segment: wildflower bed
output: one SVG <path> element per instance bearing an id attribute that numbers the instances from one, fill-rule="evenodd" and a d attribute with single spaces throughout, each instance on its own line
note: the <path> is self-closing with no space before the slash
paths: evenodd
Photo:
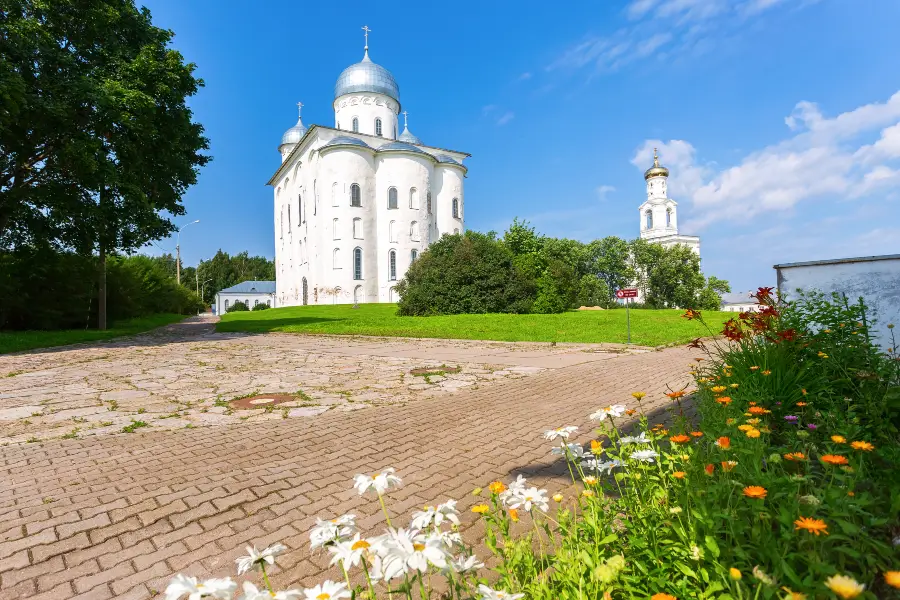
<path id="1" fill-rule="evenodd" d="M 864 306 L 815 296 L 784 304 L 763 287 L 756 293 L 763 309 L 727 322 L 724 333 L 730 343 L 708 346 L 696 340 L 695 390 L 670 390 L 671 412 L 666 424 L 651 422 L 640 406 L 646 394 L 635 390 L 636 410 L 614 402 L 591 415 L 599 426 L 589 445 L 574 443 L 577 427 L 566 425 L 544 433 L 554 453 L 566 462 L 573 486 L 557 491 L 532 487 L 522 476 L 475 490 L 476 504 L 470 508 L 483 522 L 486 532 L 483 548 L 463 544 L 455 499 L 415 512 L 406 528 L 389 509 L 390 489 L 402 483 L 393 469 L 354 478 L 356 491 L 376 497 L 388 525 L 379 536 L 358 531 L 353 514 L 319 521 L 309 540 L 314 551 L 327 551 L 344 576 L 344 581 L 326 581 L 305 589 L 274 591 L 267 576 L 283 546 L 275 545 L 237 560 L 239 573 L 258 568 L 262 584 L 243 583 L 243 598 L 321 599 L 414 597 L 499 599 L 649 598 L 656 600 L 696 598 L 900 598 L 900 490 L 898 432 L 900 421 L 900 364 L 894 350 L 882 354 L 868 339 Z M 233 598 L 238 585 L 228 578 L 199 582 L 179 574 L 166 592 L 168 598 Z M 639 419 L 636 430 L 623 430 L 630 417 Z M 698 313 L 688 311 L 686 318 L 703 321 Z M 697 414 L 686 409 L 690 397 Z"/>

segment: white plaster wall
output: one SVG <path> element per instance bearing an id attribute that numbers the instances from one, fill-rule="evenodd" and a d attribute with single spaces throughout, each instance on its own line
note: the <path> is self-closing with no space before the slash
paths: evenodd
<path id="1" fill-rule="evenodd" d="M 464 214 L 464 203 L 463 174 L 461 169 L 441 162 L 435 168 L 434 182 L 432 188 L 435 201 L 433 219 L 440 236 L 446 234 L 453 234 L 457 229 L 461 234 L 464 230 L 463 222 Z M 459 202 L 459 210 L 460 218 L 453 218 L 452 211 L 452 198 L 457 198 Z"/>
<path id="2" fill-rule="evenodd" d="M 226 299 L 230 308 L 236 301 L 249 302 L 248 306 L 251 310 L 256 302 L 263 303 L 270 302 L 272 307 L 278 306 L 275 296 L 271 294 L 259 293 L 231 293 L 219 292 L 216 296 L 215 300 L 216 306 L 216 314 L 220 316 L 226 313 L 225 304 Z"/>
<path id="3" fill-rule="evenodd" d="M 355 93 L 344 95 L 336 99 L 333 105 L 335 113 L 335 127 L 347 131 L 352 131 L 352 119 L 356 116 L 359 120 L 359 133 L 371 135 L 376 135 L 375 119 L 380 117 L 382 121 L 382 137 L 388 140 L 396 139 L 396 134 L 398 122 L 399 105 L 392 99 L 384 95 L 375 93 Z"/>
<path id="4" fill-rule="evenodd" d="M 778 288 L 789 299 L 796 296 L 798 289 L 805 291 L 818 290 L 828 294 L 834 292 L 845 294 L 851 303 L 856 302 L 862 297 L 873 312 L 876 324 L 869 330 L 874 339 L 883 349 L 891 346 L 891 331 L 886 327 L 890 323 L 900 326 L 900 255 L 875 260 L 871 258 L 824 264 L 776 268 L 778 276 Z M 895 335 L 900 335 L 895 328 Z"/>

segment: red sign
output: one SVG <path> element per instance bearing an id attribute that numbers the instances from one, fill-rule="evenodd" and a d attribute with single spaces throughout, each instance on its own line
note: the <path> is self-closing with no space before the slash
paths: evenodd
<path id="1" fill-rule="evenodd" d="M 630 298 L 634 298 L 638 297 L 638 288 L 623 288 L 625 289 L 620 289 L 616 291 L 616 297 L 620 299 Z"/>

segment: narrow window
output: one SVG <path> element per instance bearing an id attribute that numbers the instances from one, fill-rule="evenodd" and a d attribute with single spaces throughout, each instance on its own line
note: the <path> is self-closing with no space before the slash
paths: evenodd
<path id="1" fill-rule="evenodd" d="M 358 133 L 359 131 L 359 123 L 358 118 L 354 117 L 352 120 L 352 131 Z"/>
<path id="2" fill-rule="evenodd" d="M 418 225 L 417 221 L 412 221 L 410 225 L 409 236 L 411 241 L 419 241 Z"/>
<path id="3" fill-rule="evenodd" d="M 317 188 L 317 182 L 315 179 L 313 187 L 314 191 L 313 193 L 314 197 L 314 204 L 313 208 L 314 210 L 314 217 L 317 213 L 317 206 L 319 202 L 319 196 Z"/>
<path id="4" fill-rule="evenodd" d="M 389 242 L 393 243 L 397 243 L 397 232 L 396 221 L 392 220 L 389 224 Z"/>
<path id="5" fill-rule="evenodd" d="M 333 222 L 333 240 L 339 240 L 340 238 L 339 225 L 339 219 L 334 217 Z"/>
<path id="6" fill-rule="evenodd" d="M 459 215 L 459 202 L 458 198 L 453 198 L 452 201 L 452 214 L 453 218 L 460 218 Z"/>
<path id="7" fill-rule="evenodd" d="M 338 186 L 337 182 L 333 182 L 331 189 L 331 206 L 338 206 L 338 199 L 337 188 Z"/>
<path id="8" fill-rule="evenodd" d="M 288 233 L 292 232 L 291 231 L 291 208 L 289 204 L 287 207 L 287 225 Z"/>
<path id="9" fill-rule="evenodd" d="M 271 307 L 271 299 L 270 299 L 266 301 L 266 305 L 269 307 Z"/>
<path id="10" fill-rule="evenodd" d="M 340 252 L 340 248 L 335 248 L 333 251 L 333 269 L 341 269 Z"/>
<path id="11" fill-rule="evenodd" d="M 361 218 L 353 218 L 353 239 L 362 239 L 363 235 L 362 228 L 362 222 Z"/>
<path id="12" fill-rule="evenodd" d="M 398 193 L 396 188 L 392 187 L 388 191 L 389 198 L 388 199 L 388 209 L 398 209 Z"/>
<path id="13" fill-rule="evenodd" d="M 653 225 L 653 220 L 652 211 L 648 210 L 645 214 L 646 218 L 646 222 L 645 227 L 647 229 L 652 229 Z"/>
<path id="14" fill-rule="evenodd" d="M 432 196 L 430 190 L 429 190 L 426 195 L 426 209 L 428 215 L 432 214 Z"/>
<path id="15" fill-rule="evenodd" d="M 356 207 L 361 207 L 361 193 L 359 184 L 353 183 L 350 188 L 351 202 L 351 206 Z"/>
<path id="16" fill-rule="evenodd" d="M 224 307 L 226 311 L 229 307 L 229 300 L 226 299 L 224 303 Z"/>
<path id="17" fill-rule="evenodd" d="M 418 193 L 416 187 L 411 187 L 409 193 L 409 209 L 419 209 L 418 202 Z"/>
<path id="18" fill-rule="evenodd" d="M 671 209 L 667 209 L 666 212 L 666 226 L 669 227 L 671 226 L 671 221 L 672 213 Z"/>
<path id="19" fill-rule="evenodd" d="M 375 123 L 375 131 L 377 136 L 382 136 L 382 122 L 380 118 L 376 118 Z"/>
<path id="20" fill-rule="evenodd" d="M 414 262 L 417 258 L 418 252 L 417 254 L 417 250 L 413 249 L 412 251 L 411 249 L 410 262 Z"/>
<path id="21" fill-rule="evenodd" d="M 362 286 L 358 285 L 354 288 L 353 296 L 354 304 L 358 304 L 362 298 Z"/>
<path id="22" fill-rule="evenodd" d="M 353 250 L 353 272 L 355 280 L 362 280 L 362 249 L 358 247 Z"/>
<path id="23" fill-rule="evenodd" d="M 390 280 L 394 282 L 397 278 L 396 271 L 397 273 L 396 264 L 396 251 L 392 249 L 389 253 L 389 266 Z"/>

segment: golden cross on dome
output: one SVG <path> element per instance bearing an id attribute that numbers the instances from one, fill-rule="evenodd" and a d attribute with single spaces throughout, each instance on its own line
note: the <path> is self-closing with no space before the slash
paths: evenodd
<path id="1" fill-rule="evenodd" d="M 368 47 L 368 35 L 372 30 L 366 25 L 361 28 L 364 30 L 365 34 L 365 49 L 369 48 Z"/>
<path id="2" fill-rule="evenodd" d="M 657 152 L 657 148 L 655 146 L 654 148 L 654 167 L 658 167 L 660 166 L 659 164 Z"/>

